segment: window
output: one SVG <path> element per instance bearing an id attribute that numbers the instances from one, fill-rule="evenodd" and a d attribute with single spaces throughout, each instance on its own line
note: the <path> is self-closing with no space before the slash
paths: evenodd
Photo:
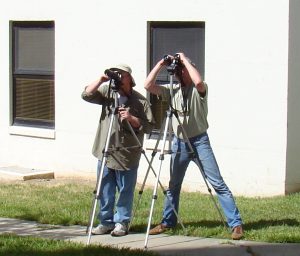
<path id="1" fill-rule="evenodd" d="M 34 22 L 30 21 L 11 21 L 12 60 L 11 69 L 12 79 L 12 92 L 13 109 L 12 124 L 25 126 L 36 127 L 54 128 L 55 123 L 54 88 L 54 21 L 48 21 Z"/>
<path id="2" fill-rule="evenodd" d="M 204 78 L 204 66 L 205 48 L 204 50 L 205 42 L 205 22 L 148 22 L 149 39 L 150 45 L 149 43 L 150 60 L 149 71 L 153 68 L 155 64 L 167 54 L 173 55 L 178 52 L 183 52 L 195 63 L 203 78 Z M 150 94 L 150 100 L 154 116 L 156 120 L 156 129 L 160 129 L 168 106 L 168 104 L 156 95 Z M 157 80 L 158 83 L 168 83 L 169 79 L 169 75 L 166 68 L 159 73 Z"/>

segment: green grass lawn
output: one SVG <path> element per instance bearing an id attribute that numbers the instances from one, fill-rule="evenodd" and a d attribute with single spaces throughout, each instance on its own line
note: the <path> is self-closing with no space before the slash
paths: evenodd
<path id="1" fill-rule="evenodd" d="M 140 250 L 121 249 L 117 249 L 104 246 L 99 246 L 95 245 L 85 246 L 81 244 L 56 240 L 31 237 L 25 237 L 8 234 L 6 235 L 0 235 L 0 255 L 3 256 L 70 256 L 121 256 L 151 256 L 158 255 L 153 253 Z"/>
<path id="2" fill-rule="evenodd" d="M 37 221 L 41 223 L 69 225 L 77 224 L 87 226 L 94 196 L 93 192 L 95 185 L 94 183 L 81 182 L 60 182 L 48 181 L 32 182 L 22 182 L 6 183 L 0 184 L 0 216 L 14 218 Z M 265 198 L 254 198 L 236 197 L 236 201 L 241 213 L 244 223 L 245 235 L 244 239 L 254 241 L 300 243 L 300 193 L 290 195 Z M 176 229 L 168 231 L 169 234 L 205 237 L 223 238 L 230 239 L 230 232 L 224 227 L 216 209 L 209 195 L 198 193 L 188 193 L 184 192 L 181 196 L 180 211 L 181 220 L 185 227 L 184 231 L 179 224 Z M 130 229 L 136 232 L 146 232 L 152 196 L 152 189 L 147 189 L 142 195 Z M 158 224 L 161 218 L 164 195 L 159 191 L 158 198 L 155 202 L 152 221 L 153 225 Z M 135 201 L 136 206 L 139 195 L 136 192 Z"/>

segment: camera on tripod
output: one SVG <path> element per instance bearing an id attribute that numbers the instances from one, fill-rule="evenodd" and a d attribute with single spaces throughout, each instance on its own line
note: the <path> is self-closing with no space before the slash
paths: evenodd
<path id="1" fill-rule="evenodd" d="M 120 73 L 116 71 L 112 71 L 111 69 L 107 69 L 104 71 L 105 75 L 107 75 L 111 80 L 111 87 L 114 91 L 118 91 L 120 88 L 122 84 L 121 79 L 121 75 Z"/>
<path id="2" fill-rule="evenodd" d="M 180 60 L 180 56 L 179 54 L 175 54 L 173 59 L 168 55 L 164 55 L 164 60 L 167 64 L 168 65 L 167 68 L 168 72 L 171 72 L 169 73 L 180 75 L 181 72 L 183 67 L 184 67 Z"/>

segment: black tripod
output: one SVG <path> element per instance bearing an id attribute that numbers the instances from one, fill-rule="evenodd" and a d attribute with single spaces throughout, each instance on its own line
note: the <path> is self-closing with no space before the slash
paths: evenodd
<path id="1" fill-rule="evenodd" d="M 90 243 L 93 225 L 97 206 L 97 202 L 100 198 L 100 190 L 103 177 L 103 173 L 108 156 L 111 155 L 122 167 L 125 171 L 126 168 L 122 166 L 121 162 L 114 156 L 114 152 L 125 148 L 120 146 L 119 133 L 118 125 L 119 127 L 118 118 L 118 113 L 119 103 L 117 95 L 118 90 L 118 86 L 114 83 L 118 82 L 117 77 L 114 77 L 117 79 L 110 79 L 110 88 L 112 88 L 112 98 L 114 99 L 113 104 L 110 111 L 110 121 L 105 144 L 102 157 L 100 171 L 98 172 L 97 179 L 96 187 L 94 193 L 95 194 L 93 199 L 91 211 L 89 220 L 86 232 L 88 235 L 87 245 L 91 244 Z M 149 164 L 150 163 L 146 155 L 138 138 L 128 120 L 125 121 L 130 130 L 131 134 L 135 139 L 138 145 L 127 147 L 125 149 L 134 148 L 139 148 Z M 115 133 L 115 144 L 114 148 L 110 148 L 113 126 Z"/>
<path id="2" fill-rule="evenodd" d="M 162 165 L 164 158 L 165 153 L 172 153 L 170 150 L 166 151 L 165 148 L 168 135 L 171 142 L 172 122 L 172 118 L 174 114 L 182 130 L 183 136 L 188 145 L 191 157 L 195 162 L 199 169 L 201 173 L 211 198 L 224 225 L 226 227 L 225 221 L 217 204 L 213 196 L 210 188 L 207 182 L 206 177 L 199 160 L 195 153 L 193 148 L 190 142 L 186 132 L 178 116 L 177 110 L 172 107 L 173 93 L 173 81 L 175 70 L 176 72 L 177 65 L 174 66 L 168 69 L 170 80 L 170 103 L 169 108 L 166 113 L 166 116 L 164 120 L 162 128 L 164 127 L 163 134 L 162 147 L 160 151 L 159 161 L 160 160 L 159 170 L 156 176 L 156 181 L 154 185 L 151 206 L 149 215 L 148 222 L 147 230 L 145 240 L 144 249 L 147 249 L 149 234 L 152 218 L 154 207 L 155 202 L 157 199 L 157 194 L 158 184 L 160 184 L 159 180 L 161 172 Z M 150 162 L 152 163 L 155 155 L 157 151 L 158 144 L 161 137 L 162 129 L 152 154 L 152 158 Z M 145 177 L 144 182 L 142 188 L 143 189 L 145 183 L 149 172 L 149 167 Z M 172 208 L 178 219 L 178 215 L 173 204 Z M 141 195 L 142 193 L 142 189 L 139 193 Z M 181 221 L 180 222 L 183 228 L 184 227 Z M 165 191 L 164 190 L 164 194 L 167 195 Z"/>

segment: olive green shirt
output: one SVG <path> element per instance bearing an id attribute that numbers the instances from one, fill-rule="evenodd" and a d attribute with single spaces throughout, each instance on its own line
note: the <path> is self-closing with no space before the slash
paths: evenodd
<path id="1" fill-rule="evenodd" d="M 208 109 L 207 102 L 208 88 L 206 83 L 204 83 L 206 90 L 205 96 L 203 98 L 194 85 L 182 87 L 178 84 L 173 84 L 173 91 L 172 106 L 178 114 L 179 123 L 176 117 L 172 115 L 172 124 L 174 135 L 180 138 L 184 139 L 182 128 L 186 131 L 188 139 L 201 134 L 207 130 L 209 126 L 207 120 Z M 169 103 L 171 98 L 170 91 L 170 85 L 162 85 L 162 95 Z M 180 122 L 182 125 L 181 127 Z"/>
<path id="2" fill-rule="evenodd" d="M 132 128 L 136 137 L 133 135 L 132 131 L 128 125 L 130 123 L 124 120 L 121 122 L 117 114 L 112 113 L 115 100 L 117 93 L 110 89 L 109 85 L 105 84 L 100 86 L 96 92 L 90 94 L 83 90 L 82 98 L 88 102 L 102 105 L 101 114 L 98 127 L 95 138 L 92 152 L 94 156 L 101 160 L 102 160 L 108 134 L 110 133 L 110 138 L 106 164 L 108 168 L 119 170 L 126 170 L 132 168 L 138 167 L 139 162 L 141 155 L 143 142 L 145 133 L 150 133 L 154 125 L 154 120 L 148 100 L 143 95 L 132 89 L 132 94 L 128 97 L 126 102 L 121 106 L 127 108 L 130 114 L 140 119 L 141 126 L 137 129 Z M 115 137 L 117 128 L 119 132 L 119 136 Z M 119 140 L 119 147 L 115 145 Z M 113 128 L 109 129 L 111 122 Z M 113 117 L 113 122 L 110 121 Z"/>

